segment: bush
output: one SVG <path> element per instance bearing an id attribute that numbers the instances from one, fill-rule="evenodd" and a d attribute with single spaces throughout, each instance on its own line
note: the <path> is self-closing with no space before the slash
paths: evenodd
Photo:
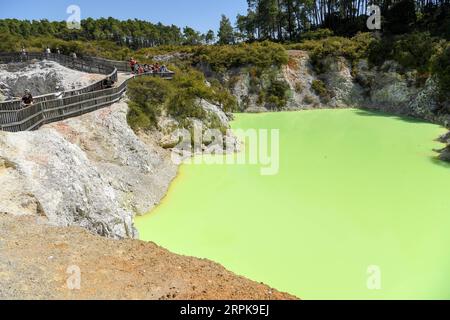
<path id="1" fill-rule="evenodd" d="M 145 114 L 140 105 L 137 104 L 131 101 L 128 103 L 129 109 L 129 111 L 127 115 L 127 121 L 131 128 L 135 131 L 139 130 L 140 129 L 148 129 L 152 127 L 154 127 L 154 122 L 151 121 L 149 117 Z"/>
<path id="2" fill-rule="evenodd" d="M 329 92 L 324 82 L 320 80 L 314 80 L 312 83 L 312 88 L 314 91 L 321 99 L 328 100 L 330 95 L 329 96 Z"/>
<path id="3" fill-rule="evenodd" d="M 172 88 L 168 81 L 160 78 L 146 77 L 139 77 L 129 82 L 127 93 L 130 99 L 129 105 L 130 109 L 128 116 L 128 120 L 130 124 L 134 129 L 139 128 L 150 128 L 155 126 L 164 106 L 165 103 L 168 97 L 172 95 Z"/>
<path id="4" fill-rule="evenodd" d="M 283 81 L 276 79 L 271 79 L 270 85 L 269 86 L 266 91 L 266 96 L 268 97 L 266 101 L 277 109 L 281 109 L 286 106 L 287 100 L 287 95 L 290 88 L 288 84 L 284 81 Z"/>
<path id="5" fill-rule="evenodd" d="M 310 54 L 312 64 L 314 65 L 318 72 L 323 72 L 322 67 L 322 61 L 328 57 L 344 57 L 353 63 L 363 58 L 366 58 L 370 47 L 372 43 L 375 39 L 370 33 L 358 33 L 354 38 L 332 37 L 320 40 L 309 40 L 302 43 L 297 46 L 298 49 L 308 51 Z"/>
<path id="6" fill-rule="evenodd" d="M 280 66 L 288 63 L 288 56 L 286 51 L 282 45 L 266 41 L 263 42 L 253 43 L 251 44 L 243 43 L 236 45 L 210 46 L 201 46 L 194 49 L 193 63 L 208 63 L 215 72 L 222 73 L 232 68 L 251 66 L 257 67 L 259 69 L 266 69 L 272 66 Z"/>
<path id="7" fill-rule="evenodd" d="M 300 93 L 302 93 L 304 89 L 304 85 L 300 82 L 298 80 L 295 84 L 295 92 Z"/>
<path id="8" fill-rule="evenodd" d="M 433 59 L 432 67 L 432 71 L 434 75 L 436 75 L 438 82 L 441 99 L 445 101 L 450 101 L 450 44 L 447 44 L 445 48 L 441 49 L 439 53 L 437 53 Z"/>
<path id="9" fill-rule="evenodd" d="M 203 74 L 198 71 L 188 68 L 183 70 L 174 67 L 175 75 L 173 80 L 165 80 L 160 78 L 146 77 L 140 77 L 131 81 L 128 87 L 129 104 L 130 110 L 128 117 L 129 124 L 135 129 L 150 129 L 156 125 L 158 117 L 163 113 L 173 117 L 178 120 L 183 124 L 187 123 L 186 118 L 197 118 L 202 120 L 209 116 L 203 108 L 199 105 L 198 100 L 203 99 L 222 106 L 224 111 L 234 111 L 237 107 L 237 102 L 227 89 L 223 87 L 218 83 L 207 84 Z M 220 121 L 214 121 L 211 118 L 213 125 L 219 125 Z"/>
<path id="10" fill-rule="evenodd" d="M 308 31 L 302 34 L 301 33 L 300 39 L 303 40 L 319 40 L 330 37 L 334 36 L 334 32 L 332 30 L 328 29 L 324 28 L 326 29 L 319 29 L 311 31 Z"/>
<path id="11" fill-rule="evenodd" d="M 101 57 L 109 59 L 124 60 L 130 57 L 132 51 L 129 48 L 120 46 L 110 41 L 70 41 L 49 37 L 32 37 L 25 39 L 15 36 L 0 33 L 0 51 L 19 51 L 23 46 L 30 52 L 41 52 L 48 47 L 55 52 L 57 48 L 64 54 L 69 54 L 74 52 L 81 56 L 82 55 L 87 55 Z"/>

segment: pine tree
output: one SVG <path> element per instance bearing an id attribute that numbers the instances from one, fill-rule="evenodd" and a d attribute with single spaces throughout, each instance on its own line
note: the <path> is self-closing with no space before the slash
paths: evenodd
<path id="1" fill-rule="evenodd" d="M 222 15 L 220 26 L 218 34 L 219 40 L 219 44 L 231 44 L 235 43 L 235 36 L 233 27 L 229 19 L 224 15 Z"/>
<path id="2" fill-rule="evenodd" d="M 214 43 L 215 39 L 215 34 L 213 30 L 210 30 L 206 33 L 205 38 L 206 44 L 210 44 Z"/>

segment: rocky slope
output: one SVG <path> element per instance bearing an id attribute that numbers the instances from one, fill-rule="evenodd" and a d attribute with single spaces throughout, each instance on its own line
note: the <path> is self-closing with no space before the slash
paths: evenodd
<path id="1" fill-rule="evenodd" d="M 0 101 L 12 99 L 22 96 L 25 89 L 29 89 L 34 96 L 42 95 L 58 91 L 77 89 L 83 87 L 100 80 L 105 77 L 101 75 L 85 73 L 69 69 L 55 62 L 49 61 L 40 61 L 32 63 L 22 63 L 6 64 L 0 65 Z"/>
<path id="2" fill-rule="evenodd" d="M 154 207 L 164 195 L 171 181 L 176 176 L 177 168 L 170 159 L 170 152 L 163 149 L 149 137 L 145 137 L 145 142 L 137 137 L 126 122 L 127 104 L 122 102 L 105 109 L 43 127 L 40 131 L 15 133 L 0 133 L 0 184 L 11 186 L 0 191 L 0 211 L 17 215 L 38 215 L 45 216 L 51 224 L 61 226 L 77 225 L 103 236 L 118 238 L 137 238 L 137 233 L 133 225 L 134 215 L 146 213 Z"/>
<path id="3" fill-rule="evenodd" d="M 369 68 L 367 60 L 361 60 L 353 68 L 349 61 L 341 57 L 335 58 L 328 58 L 322 61 L 322 71 L 319 75 L 310 61 L 309 55 L 306 51 L 290 50 L 289 55 L 289 63 L 280 70 L 267 71 L 276 73 L 276 78 L 286 82 L 289 88 L 286 109 L 291 110 L 319 108 L 330 108 L 361 107 L 401 115 L 411 116 L 441 124 L 445 126 L 450 126 L 450 115 L 439 113 L 439 109 L 437 87 L 434 79 L 429 77 L 424 84 L 419 83 L 414 72 L 406 72 L 396 62 L 388 61 L 379 68 Z M 267 111 L 271 109 L 265 104 L 258 104 L 256 94 L 251 92 L 249 69 L 244 67 L 240 69 L 230 70 L 224 75 L 218 78 L 223 81 L 233 80 L 232 92 L 238 99 L 241 109 L 245 111 Z M 318 81 L 324 84 L 326 89 L 326 95 L 316 92 L 313 86 L 313 81 Z M 201 66 L 206 75 L 217 77 L 214 73 L 208 73 L 208 66 Z"/>
<path id="4" fill-rule="evenodd" d="M 436 151 L 440 154 L 439 157 L 440 159 L 447 162 L 450 162 L 450 130 L 448 133 L 440 137 L 438 140 L 443 143 L 447 145 L 446 147 L 440 150 L 438 150 Z"/>
<path id="5" fill-rule="evenodd" d="M 73 227 L 65 228 L 47 226 L 42 219 L 31 217 L 16 217 L 0 214 L 0 299 L 126 299 L 179 300 L 244 299 L 266 300 L 275 299 L 294 299 L 294 297 L 279 292 L 266 286 L 235 275 L 213 262 L 173 254 L 152 243 L 146 243 L 134 240 L 117 241 L 95 236 L 80 228 Z M 80 277 L 75 277 L 78 270 Z"/>

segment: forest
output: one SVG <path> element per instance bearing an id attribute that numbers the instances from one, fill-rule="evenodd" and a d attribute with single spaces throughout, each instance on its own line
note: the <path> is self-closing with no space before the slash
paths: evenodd
<path id="1" fill-rule="evenodd" d="M 81 30 L 69 30 L 65 21 L 53 22 L 47 20 L 31 21 L 12 19 L 0 20 L 0 33 L 3 43 L 25 40 L 35 37 L 47 37 L 70 41 L 74 40 L 85 41 L 110 41 L 133 50 L 164 45 L 174 45 L 229 44 L 267 40 L 283 42 L 296 42 L 319 35 L 315 30 L 328 29 L 338 36 L 353 36 L 360 32 L 368 32 L 367 25 L 369 0 L 248 0 L 248 11 L 246 15 L 238 15 L 234 27 L 228 17 L 222 16 L 217 34 L 212 29 L 205 33 L 199 32 L 188 26 L 183 28 L 173 25 L 168 26 L 161 23 L 153 23 L 136 19 L 123 21 L 112 18 L 88 19 L 81 20 Z M 414 32 L 429 32 L 434 35 L 450 40 L 450 0 L 373 0 L 381 9 L 383 35 L 394 35 Z M 322 37 L 332 35 L 325 33 Z"/>
<path id="2" fill-rule="evenodd" d="M 300 40 L 306 36 L 309 31 L 319 28 L 327 28 L 333 31 L 335 35 L 346 36 L 352 36 L 359 32 L 368 32 L 367 21 L 370 14 L 367 10 L 371 4 L 379 6 L 381 10 L 382 30 L 383 34 L 400 34 L 415 31 L 429 31 L 433 34 L 450 38 L 450 0 L 444 0 L 351 0 L 248 0 L 248 14 L 237 16 L 237 27 L 240 37 L 245 40 L 256 40 L 267 39 L 279 41 L 291 41 Z"/>

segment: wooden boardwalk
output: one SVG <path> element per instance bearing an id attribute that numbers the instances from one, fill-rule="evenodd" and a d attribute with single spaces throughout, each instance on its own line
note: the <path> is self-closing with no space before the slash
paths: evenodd
<path id="1" fill-rule="evenodd" d="M 12 132 L 35 130 L 45 124 L 54 122 L 77 116 L 109 106 L 119 101 L 127 89 L 128 81 L 135 77 L 129 73 L 128 63 L 123 61 L 114 61 L 93 57 L 73 58 L 58 54 L 43 54 L 35 53 L 24 56 L 16 53 L 0 53 L 0 63 L 13 63 L 44 59 L 54 61 L 75 70 L 92 73 L 104 74 L 106 78 L 80 89 L 67 91 L 58 94 L 54 93 L 35 97 L 33 105 L 23 106 L 20 100 L 14 100 L 0 103 L 0 130 Z M 172 79 L 174 72 L 164 73 L 146 73 L 140 76 L 151 76 Z M 116 84 L 111 88 L 106 88 L 103 81 L 107 78 L 111 78 Z"/>

